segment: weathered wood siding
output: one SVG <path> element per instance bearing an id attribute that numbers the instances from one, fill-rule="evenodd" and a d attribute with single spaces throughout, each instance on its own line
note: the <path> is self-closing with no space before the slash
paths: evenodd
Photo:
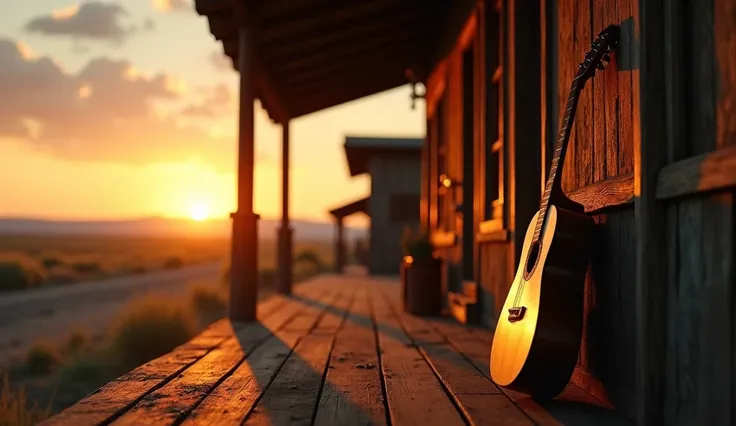
<path id="1" fill-rule="evenodd" d="M 665 289 L 667 298 L 666 321 L 666 357 L 664 371 L 664 420 L 667 425 L 736 424 L 736 344 L 735 340 L 736 304 L 736 225 L 735 191 L 732 187 L 710 194 L 694 194 L 688 197 L 665 199 L 667 274 Z M 699 155 L 726 152 L 736 144 L 736 2 L 732 0 L 705 0 L 695 3 L 678 0 L 665 1 L 665 53 L 661 56 L 668 61 L 664 76 L 668 89 L 665 97 L 667 144 L 661 144 L 668 164 L 672 165 Z M 697 188 L 706 180 L 706 156 Z M 656 142 L 642 139 L 642 143 Z"/>
<path id="2" fill-rule="evenodd" d="M 419 195 L 421 190 L 421 158 L 418 154 L 416 158 L 398 157 L 374 157 L 370 159 L 371 191 L 371 199 L 369 207 L 371 221 L 370 240 L 370 256 L 369 271 L 374 274 L 398 274 L 401 258 L 400 239 L 405 226 L 416 228 L 420 222 L 410 223 L 403 223 L 390 220 L 390 202 L 392 194 L 414 194 Z"/>
<path id="3" fill-rule="evenodd" d="M 557 22 L 548 22 L 547 39 L 554 51 L 548 72 L 556 72 L 556 87 L 547 87 L 548 93 L 556 92 L 557 96 L 548 96 L 547 108 L 557 114 L 555 133 L 560 126 L 571 82 L 585 53 L 598 32 L 610 24 L 619 24 L 621 28 L 621 41 L 608 67 L 588 81 L 581 95 L 563 171 L 562 185 L 565 192 L 595 215 L 597 226 L 595 250 L 585 285 L 585 316 L 579 364 L 573 380 L 589 392 L 618 406 L 633 417 L 635 335 L 634 318 L 634 290 L 635 250 L 633 205 L 620 202 L 631 201 L 634 164 L 633 151 L 635 136 L 634 116 L 638 113 L 639 96 L 635 82 L 634 22 L 636 18 L 632 0 L 608 0 L 591 2 L 572 0 L 560 0 L 546 3 L 553 12 L 549 16 Z M 626 193 L 622 195 L 616 190 L 612 198 L 603 189 L 613 184 Z M 551 152 L 556 137 L 550 133 L 546 138 L 546 152 Z"/>
<path id="4" fill-rule="evenodd" d="M 572 78 L 596 34 L 612 22 L 621 26 L 621 41 L 607 69 L 588 82 L 580 99 L 561 184 L 568 195 L 585 206 L 598 225 L 592 261 L 585 285 L 585 315 L 583 340 L 573 382 L 641 424 L 734 424 L 736 401 L 736 244 L 736 172 L 736 0 L 705 0 L 699 3 L 665 0 L 645 3 L 650 18 L 645 29 L 640 28 L 640 0 L 540 0 L 541 34 L 539 77 L 523 80 L 531 65 L 520 66 L 519 52 L 536 53 L 527 40 L 519 40 L 519 1 L 481 1 L 455 37 L 453 50 L 439 63 L 428 83 L 429 155 L 428 223 L 431 228 L 455 233 L 462 229 L 454 211 L 463 194 L 459 187 L 452 196 L 436 196 L 438 162 L 454 179 L 463 179 L 463 116 L 474 115 L 474 227 L 485 217 L 485 150 L 491 145 L 486 85 L 494 78 L 485 58 L 487 19 L 477 11 L 500 4 L 504 37 L 503 92 L 501 138 L 503 145 L 504 232 L 487 239 L 480 238 L 475 247 L 475 275 L 483 308 L 482 321 L 493 327 L 516 268 L 515 234 L 529 200 L 519 195 L 518 186 L 533 184 L 534 175 L 520 175 L 521 158 L 528 148 L 520 145 L 531 134 L 514 134 L 527 125 L 540 127 L 541 177 L 546 175 Z M 476 97 L 472 112 L 463 110 L 462 50 L 476 42 Z M 519 87 L 535 80 L 540 81 L 541 124 L 519 110 L 517 102 L 525 100 Z M 451 266 L 462 261 L 459 244 L 442 251 Z M 445 150 L 435 149 L 442 138 Z"/>

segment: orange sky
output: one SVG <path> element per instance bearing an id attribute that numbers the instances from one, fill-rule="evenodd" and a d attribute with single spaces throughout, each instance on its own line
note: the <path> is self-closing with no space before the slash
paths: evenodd
<path id="1" fill-rule="evenodd" d="M 183 217 L 196 208 L 221 218 L 235 209 L 235 158 L 237 75 L 222 64 L 221 47 L 211 38 L 205 21 L 189 9 L 189 2 L 135 0 L 108 3 L 106 7 L 84 2 L 73 8 L 65 1 L 48 0 L 0 6 L 0 27 L 11 29 L 0 37 L 0 92 L 17 101 L 0 108 L 0 216 L 23 216 L 66 219 L 129 218 L 154 215 Z M 342 146 L 346 134 L 421 136 L 424 132 L 423 103 L 411 111 L 408 86 L 294 120 L 291 125 L 292 155 L 292 218 L 327 220 L 326 210 L 366 195 L 370 189 L 367 176 L 350 179 Z M 266 218 L 280 215 L 280 127 L 272 124 L 257 104 L 256 127 L 256 211 Z M 108 22 L 87 28 L 90 22 Z"/>

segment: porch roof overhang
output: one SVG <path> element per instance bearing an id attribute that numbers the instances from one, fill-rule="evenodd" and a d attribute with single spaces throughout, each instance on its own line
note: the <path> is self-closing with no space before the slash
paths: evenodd
<path id="1" fill-rule="evenodd" d="M 371 157 L 380 155 L 389 156 L 414 156 L 419 157 L 421 149 L 424 143 L 424 139 L 420 138 L 376 137 L 368 137 L 346 136 L 344 145 L 349 169 L 351 176 L 355 176 L 365 173 L 369 173 L 369 169 L 368 162 Z"/>
<path id="2" fill-rule="evenodd" d="M 223 49 L 237 71 L 239 50 L 239 29 L 244 27 L 250 32 L 254 50 L 253 77 L 255 95 L 272 120 L 279 123 L 406 84 L 407 69 L 411 69 L 419 81 L 424 81 L 431 68 L 452 0 L 419 0 L 195 0 L 196 12 L 208 18 L 211 34 L 222 43 Z"/>
<path id="3" fill-rule="evenodd" d="M 329 212 L 333 217 L 337 219 L 341 219 L 356 213 L 362 212 L 368 215 L 369 211 L 370 196 L 360 199 L 331 210 Z"/>

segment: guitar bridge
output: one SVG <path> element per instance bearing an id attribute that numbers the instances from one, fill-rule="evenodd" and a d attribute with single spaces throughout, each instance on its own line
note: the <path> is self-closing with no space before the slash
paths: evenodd
<path id="1" fill-rule="evenodd" d="M 509 313 L 508 320 L 513 323 L 519 321 L 523 318 L 526 311 L 526 307 L 522 306 L 520 307 L 513 307 L 508 309 Z"/>

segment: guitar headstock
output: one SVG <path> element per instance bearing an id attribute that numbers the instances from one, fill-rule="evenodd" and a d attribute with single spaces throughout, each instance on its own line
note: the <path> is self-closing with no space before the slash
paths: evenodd
<path id="1" fill-rule="evenodd" d="M 610 60 L 609 54 L 614 50 L 619 39 L 619 35 L 620 31 L 618 25 L 612 24 L 607 27 L 599 33 L 591 45 L 591 50 L 585 53 L 585 58 L 579 65 L 579 69 L 576 76 L 583 80 L 587 80 L 595 75 L 596 70 L 603 70 Z"/>

